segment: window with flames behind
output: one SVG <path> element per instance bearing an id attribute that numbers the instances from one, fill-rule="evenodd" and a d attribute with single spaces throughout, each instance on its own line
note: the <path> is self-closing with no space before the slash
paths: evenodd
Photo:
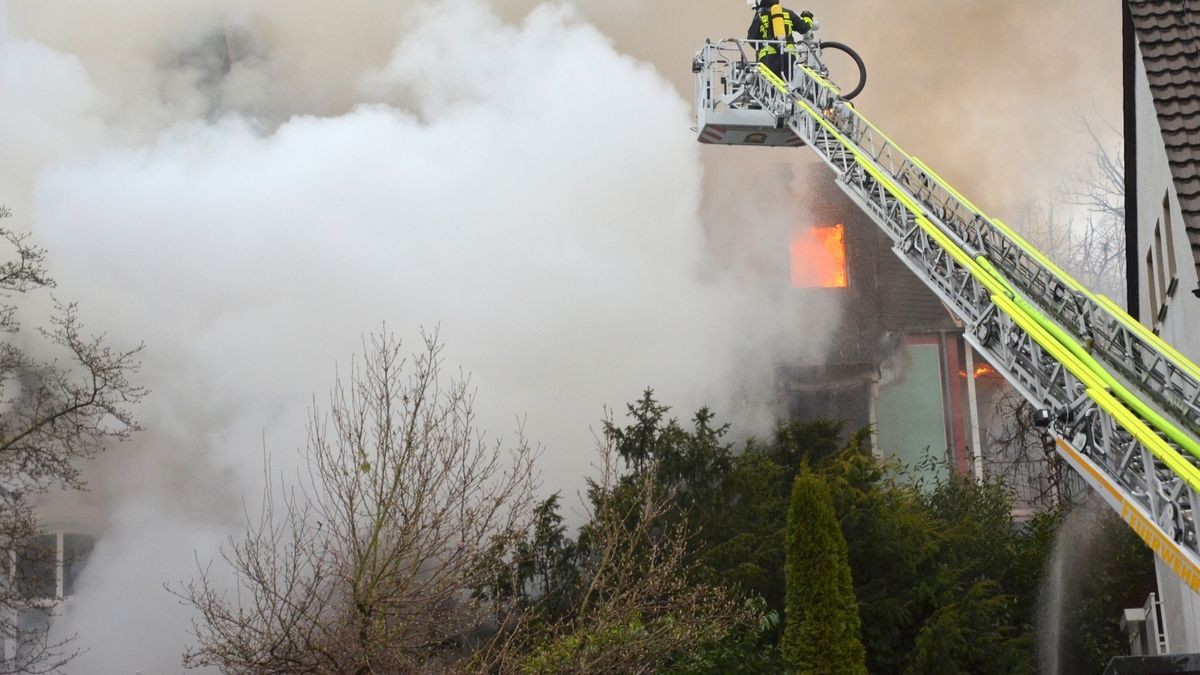
<path id="1" fill-rule="evenodd" d="M 842 223 L 831 226 L 800 227 L 793 230 L 790 242 L 790 270 L 792 288 L 845 288 L 849 284 L 846 261 L 845 231 Z"/>

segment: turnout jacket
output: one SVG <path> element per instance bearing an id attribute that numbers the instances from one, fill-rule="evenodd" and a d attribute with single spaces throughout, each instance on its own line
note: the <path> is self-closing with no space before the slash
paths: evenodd
<path id="1" fill-rule="evenodd" d="M 772 6 L 768 5 L 757 10 L 747 33 L 747 40 L 785 40 L 790 46 L 793 32 L 804 34 L 808 33 L 813 23 L 812 15 L 808 12 L 798 13 L 780 6 L 779 12 L 784 24 L 784 35 L 776 35 L 772 25 Z M 763 45 L 758 52 L 759 58 L 778 52 L 774 45 Z"/>

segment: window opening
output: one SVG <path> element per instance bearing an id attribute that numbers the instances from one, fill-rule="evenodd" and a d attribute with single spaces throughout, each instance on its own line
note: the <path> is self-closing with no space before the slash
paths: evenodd
<path id="1" fill-rule="evenodd" d="M 1159 306 L 1157 290 L 1155 281 L 1156 277 L 1154 268 L 1153 255 L 1153 251 L 1148 251 L 1145 259 L 1146 267 L 1146 283 L 1149 301 L 1147 307 L 1149 311 L 1150 322 L 1156 329 L 1158 322 L 1157 318 Z"/>
<path id="2" fill-rule="evenodd" d="M 789 247 L 791 280 L 792 288 L 845 288 L 849 285 L 846 261 L 845 231 L 842 223 L 833 226 L 818 226 L 798 229 L 793 231 Z"/>
<path id="3" fill-rule="evenodd" d="M 1156 273 L 1158 296 L 1165 302 L 1167 283 L 1165 272 L 1163 244 L 1161 233 L 1160 223 L 1156 223 L 1154 234 L 1154 253 L 1156 265 Z M 1159 305 L 1154 305 L 1156 311 Z"/>
<path id="4" fill-rule="evenodd" d="M 1163 205 L 1163 225 L 1166 242 L 1166 257 L 1168 285 L 1166 289 L 1166 295 L 1173 295 L 1177 282 L 1176 254 L 1174 244 L 1173 225 L 1171 217 L 1170 200 L 1170 192 L 1168 191 L 1164 194 Z"/>

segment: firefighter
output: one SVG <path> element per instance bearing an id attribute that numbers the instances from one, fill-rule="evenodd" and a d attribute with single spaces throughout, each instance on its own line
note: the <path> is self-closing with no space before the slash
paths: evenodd
<path id="1" fill-rule="evenodd" d="M 762 44 L 758 51 L 758 60 L 786 81 L 790 80 L 793 61 L 797 52 L 793 33 L 806 34 L 813 28 L 814 21 L 813 14 L 807 11 L 797 13 L 784 7 L 775 0 L 746 0 L 755 11 L 755 15 L 746 37 L 750 40 L 775 41 L 777 44 Z M 778 43 L 783 43 L 781 55 Z"/>

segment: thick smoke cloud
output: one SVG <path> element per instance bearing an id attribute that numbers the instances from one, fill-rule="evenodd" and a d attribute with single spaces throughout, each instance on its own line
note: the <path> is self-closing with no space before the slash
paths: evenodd
<path id="1" fill-rule="evenodd" d="M 85 317 L 119 344 L 146 341 L 145 372 L 154 393 L 140 411 L 149 431 L 97 461 L 89 473 L 94 491 L 108 502 L 82 517 L 73 499 L 47 504 L 49 521 L 103 534 L 61 628 L 81 635 L 80 672 L 164 672 L 176 669 L 190 616 L 160 586 L 193 576 L 195 561 L 213 558 L 224 533 L 240 527 L 243 499 L 253 508 L 265 450 L 278 471 L 289 472 L 304 441 L 304 411 L 370 331 L 384 325 L 411 340 L 422 326 L 441 329 L 448 363 L 463 367 L 478 388 L 482 426 L 492 435 L 511 437 L 518 425 L 545 449 L 540 467 L 548 490 L 575 491 L 588 468 L 595 426 L 605 406 L 620 406 L 651 384 L 683 414 L 706 402 L 730 411 L 729 382 L 754 383 L 741 396 L 769 393 L 769 368 L 779 351 L 819 353 L 834 321 L 801 323 L 803 308 L 774 302 L 708 266 L 699 209 L 702 170 L 687 103 L 651 66 L 618 53 L 607 38 L 562 7 L 539 7 L 516 23 L 505 22 L 481 2 L 455 3 L 463 15 L 413 7 L 377 24 L 366 3 L 345 8 L 345 29 L 314 43 L 303 40 L 301 9 L 215 3 L 108 3 L 106 13 L 79 3 L 78 27 L 44 6 L 8 6 L 9 32 L 0 38 L 5 88 L 0 146 L 10 150 L 13 194 L 3 194 L 50 252 L 64 292 L 81 301 Z M 338 49 L 362 46 L 362 54 L 338 64 Z M 471 49 L 454 49 L 464 34 L 475 36 Z M 307 54 L 323 48 L 333 64 Z"/>
<path id="2" fill-rule="evenodd" d="M 857 49 L 867 62 L 871 79 L 857 105 L 903 147 L 926 161 L 984 208 L 1001 217 L 1014 218 L 1031 201 L 1041 197 L 1064 175 L 1077 170 L 1093 146 L 1081 123 L 1085 117 L 1102 130 L 1106 123 L 1120 127 L 1120 3 L 1089 0 L 907 0 L 902 3 L 886 0 L 790 0 L 784 4 L 796 10 L 809 9 L 821 20 L 820 39 L 841 41 Z M 699 3 L 683 0 L 633 1 L 577 0 L 584 14 L 614 39 L 620 50 L 657 64 L 685 98 L 693 94 L 687 59 L 706 38 L 743 37 L 751 15 L 742 0 L 715 0 Z M 733 175 L 742 173 L 749 162 L 762 162 L 761 153 L 748 157 L 744 150 L 711 149 L 705 156 L 708 169 Z M 849 80 L 850 63 L 830 58 L 834 80 Z M 505 0 L 517 13 L 533 5 L 534 0 Z"/>
<path id="3" fill-rule="evenodd" d="M 691 134 L 689 58 L 703 38 L 742 34 L 749 15 L 741 2 L 586 0 L 565 7 L 524 0 L 436 2 L 213 0 L 61 0 L 53 2 L 0 2 L 0 198 L 48 249 L 64 296 L 80 300 L 86 319 L 120 344 L 146 341 L 145 376 L 154 393 L 140 411 L 149 431 L 94 463 L 91 495 L 66 497 L 46 506 L 48 521 L 104 535 L 62 628 L 81 635 L 80 672 L 175 671 L 189 620 L 160 584 L 187 578 L 241 522 L 243 498 L 254 508 L 264 452 L 286 473 L 304 440 L 304 411 L 369 332 L 384 325 L 412 341 L 420 326 L 441 328 L 449 363 L 471 373 L 488 433 L 510 437 L 519 423 L 545 449 L 541 469 L 548 489 L 574 490 L 587 467 L 594 427 L 604 405 L 619 406 L 650 384 L 682 415 L 706 402 L 740 418 L 747 403 L 768 398 L 772 363 L 822 353 L 838 320 L 831 307 L 798 306 L 782 280 L 760 273 L 777 268 L 792 219 L 788 165 L 799 153 L 700 149 Z M 1093 104 L 1083 86 L 1102 64 L 1059 44 L 1053 63 L 1038 58 L 1056 44 L 1047 36 L 1069 23 L 1105 36 L 1117 19 L 1096 29 L 1083 0 L 1052 4 L 919 1 L 897 5 L 874 1 L 811 7 L 825 20 L 824 36 L 859 46 L 874 70 L 862 107 L 915 153 L 1005 208 L 1019 199 L 1033 175 L 1054 173 L 1041 159 L 1070 145 L 1056 137 L 1075 110 Z M 996 33 L 1012 39 L 991 45 L 980 38 Z"/>
<path id="4" fill-rule="evenodd" d="M 964 191 L 978 196 L 977 203 L 1000 216 L 1014 218 L 1027 202 L 1044 196 L 1066 174 L 1078 171 L 1094 146 L 1083 128 L 1084 118 L 1101 129 L 1106 122 L 1120 129 L 1120 3 L 1089 0 L 1014 0 L 1010 2 L 918 0 L 901 4 L 870 0 L 864 3 L 826 3 L 832 37 L 859 46 L 872 67 L 872 80 L 860 105 L 905 148 L 924 159 Z"/>

